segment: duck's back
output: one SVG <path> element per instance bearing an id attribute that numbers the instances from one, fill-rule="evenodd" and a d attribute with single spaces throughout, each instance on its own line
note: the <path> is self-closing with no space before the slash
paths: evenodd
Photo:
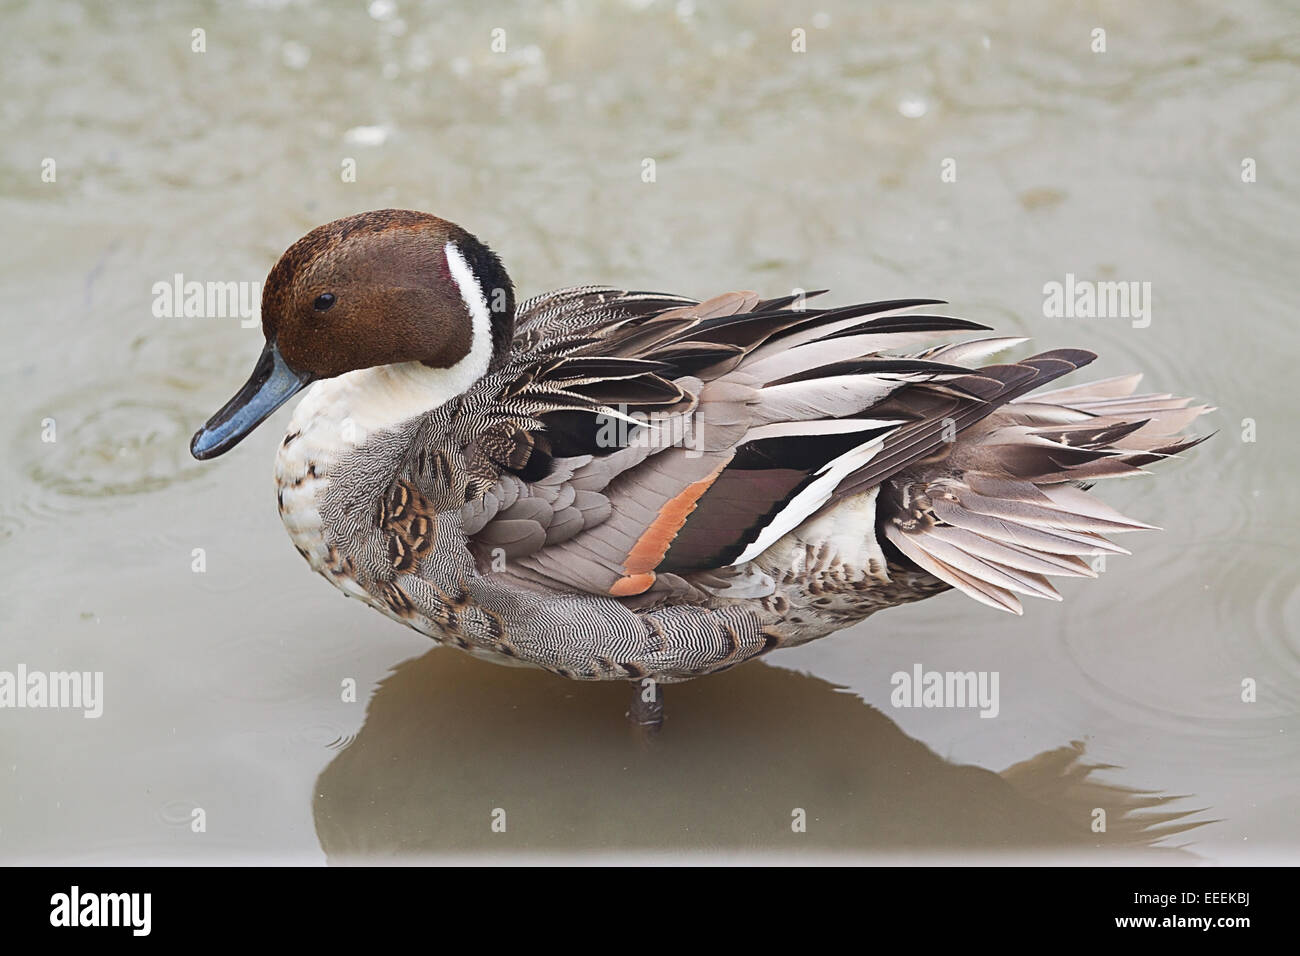
<path id="1" fill-rule="evenodd" d="M 1122 517 L 1079 488 L 1097 479 L 1127 474 L 1190 445 L 1179 432 L 1204 409 L 1166 395 L 1135 396 L 1136 376 L 1029 394 L 1092 360 L 1092 353 L 1061 349 L 1000 366 L 978 364 L 1022 339 L 987 339 L 941 344 L 984 326 L 939 315 L 901 313 L 932 301 L 891 301 L 819 310 L 794 297 L 762 301 L 751 293 L 731 293 L 700 303 L 672 296 L 585 286 L 541 296 L 520 306 L 512 353 L 460 398 L 364 440 L 314 473 L 310 504 L 321 531 L 303 552 L 340 586 L 429 635 L 496 658 L 534 664 L 571 677 L 681 679 L 718 670 L 772 649 L 819 637 L 879 610 L 955 587 L 988 605 L 1020 613 L 1019 594 L 1056 598 L 1050 575 L 1094 576 L 1089 557 L 1120 551 L 1102 535 L 1146 526 Z M 307 465 L 283 466 L 281 492 Z"/>

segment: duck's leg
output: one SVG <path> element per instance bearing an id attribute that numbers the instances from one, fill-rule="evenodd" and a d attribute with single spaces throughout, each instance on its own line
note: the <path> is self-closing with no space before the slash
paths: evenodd
<path id="1" fill-rule="evenodd" d="M 641 682 L 634 682 L 630 685 L 633 691 L 631 704 L 626 716 L 633 724 L 650 732 L 656 732 L 663 726 L 664 712 L 662 686 L 652 680 Z"/>

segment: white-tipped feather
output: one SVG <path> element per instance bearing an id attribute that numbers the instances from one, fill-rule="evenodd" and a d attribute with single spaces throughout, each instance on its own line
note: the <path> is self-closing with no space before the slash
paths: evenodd
<path id="1" fill-rule="evenodd" d="M 842 416 L 857 413 L 880 401 L 905 384 L 935 378 L 933 373 L 870 373 L 827 377 L 764 387 L 759 394 L 760 402 L 756 410 L 756 420 L 762 422 L 798 421 Z"/>
<path id="2" fill-rule="evenodd" d="M 770 357 L 847 330 L 895 314 L 900 310 L 889 311 L 813 324 L 803 329 L 789 333 L 759 346 L 750 353 L 748 362 L 756 363 Z M 895 332 L 891 333 L 874 333 L 881 338 L 892 336 L 911 336 L 911 341 L 919 344 L 953 332 L 926 333 L 914 332 Z M 893 349 L 908 343 L 908 339 L 894 339 L 899 344 L 886 346 Z"/>
<path id="3" fill-rule="evenodd" d="M 772 520 L 730 565 L 742 564 L 753 559 L 824 506 L 840 483 L 846 476 L 864 465 L 879 452 L 886 435 L 882 435 L 841 455 L 822 466 L 815 479 L 806 485 Z"/>
<path id="4" fill-rule="evenodd" d="M 755 350 L 743 367 L 745 372 L 766 383 L 826 365 L 929 342 L 939 338 L 959 334 L 962 330 L 940 330 L 942 331 L 870 333 L 816 341 L 797 347 L 788 347 L 784 338 Z"/>
<path id="5" fill-rule="evenodd" d="M 900 425 L 902 421 L 896 420 L 862 419 L 850 418 L 848 419 L 830 419 L 815 421 L 779 422 L 756 426 L 748 430 L 738 444 L 744 444 L 754 441 L 773 438 L 841 434 Z"/>
<path id="6" fill-rule="evenodd" d="M 1001 352 L 1027 342 L 1027 337 L 990 337 L 941 346 L 921 353 L 916 357 L 931 361 L 950 364 L 971 366 Z"/>

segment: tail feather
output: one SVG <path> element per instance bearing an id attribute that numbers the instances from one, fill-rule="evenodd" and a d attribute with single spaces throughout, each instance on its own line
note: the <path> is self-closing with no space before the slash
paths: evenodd
<path id="1" fill-rule="evenodd" d="M 1086 481 L 1141 473 L 1141 466 L 1176 455 L 1205 439 L 1183 435 L 1182 430 L 1211 408 L 1166 394 L 1133 395 L 1141 376 L 1131 375 L 1017 397 L 988 413 L 986 420 L 960 433 L 946 455 L 933 456 L 884 482 L 879 519 L 884 537 L 909 561 L 981 603 L 1017 614 L 1023 613 L 1018 594 L 1059 599 L 1047 576 L 1097 576 L 1083 557 L 1127 553 L 1104 536 L 1155 526 L 1126 517 L 1079 487 Z M 1055 372 L 1052 359 L 1036 364 Z"/>

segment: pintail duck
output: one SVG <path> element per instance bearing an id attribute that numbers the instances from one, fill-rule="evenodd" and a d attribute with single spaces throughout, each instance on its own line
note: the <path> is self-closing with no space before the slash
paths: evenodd
<path id="1" fill-rule="evenodd" d="M 1087 557 L 1127 552 L 1104 535 L 1152 527 L 1110 509 L 1085 491 L 1097 479 L 1128 475 L 1199 442 L 1180 432 L 1207 408 L 1164 394 L 1135 394 L 1139 375 L 1034 392 L 1095 359 L 1093 352 L 1059 348 L 1004 365 L 979 363 L 1025 339 L 1001 337 L 942 342 L 986 325 L 914 310 L 939 300 L 890 300 L 819 310 L 795 296 L 764 299 L 747 291 L 704 300 L 594 286 L 567 288 L 515 304 L 513 285 L 497 256 L 463 228 L 425 213 L 387 209 L 344 218 L 313 230 L 290 247 L 269 273 L 261 301 L 265 346 L 248 383 L 195 434 L 190 450 L 200 460 L 224 454 L 295 393 L 309 387 L 278 450 L 274 472 L 281 517 L 300 554 L 336 587 L 426 635 L 496 661 L 533 665 L 573 679 L 638 681 L 634 717 L 657 721 L 659 696 L 642 688 L 709 674 L 769 652 L 820 638 L 880 610 L 955 589 L 991 608 L 1021 614 L 1020 595 L 1060 600 L 1050 576 L 1097 576 Z"/>

